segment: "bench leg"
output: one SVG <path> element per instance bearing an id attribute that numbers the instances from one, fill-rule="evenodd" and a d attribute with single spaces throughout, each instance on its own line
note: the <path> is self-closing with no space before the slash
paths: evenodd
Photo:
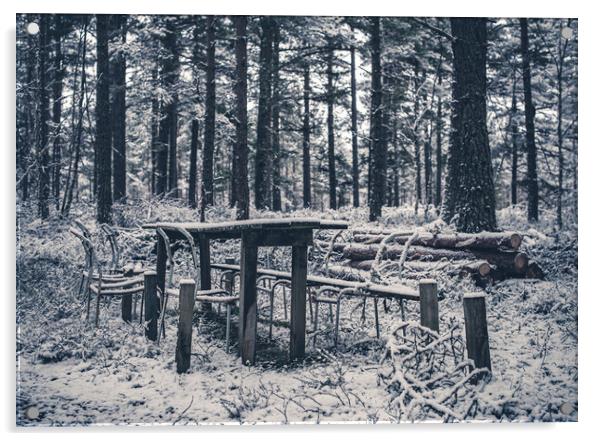
<path id="1" fill-rule="evenodd" d="M 313 345 L 315 349 L 317 337 L 318 325 L 319 319 L 318 321 L 319 315 L 319 302 L 316 302 L 315 305 L 315 309 L 314 328 L 314 332 Z"/>
<path id="2" fill-rule="evenodd" d="M 229 353 L 230 338 L 231 320 L 231 305 L 229 302 L 226 306 L 226 353 Z"/>
<path id="3" fill-rule="evenodd" d="M 98 327 L 99 321 L 100 307 L 101 297 L 103 297 L 99 294 L 97 294 L 96 311 L 95 322 L 95 326 Z"/>
<path id="4" fill-rule="evenodd" d="M 341 299 L 338 299 L 336 306 L 335 327 L 334 345 L 335 349 L 336 350 L 338 342 L 339 329 L 340 321 L 340 315 Z"/>

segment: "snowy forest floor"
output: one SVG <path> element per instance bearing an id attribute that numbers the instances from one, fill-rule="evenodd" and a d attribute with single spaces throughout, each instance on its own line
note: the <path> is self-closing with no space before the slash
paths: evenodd
<path id="1" fill-rule="evenodd" d="M 385 354 L 390 333 L 401 321 L 395 304 L 387 314 L 381 305 L 381 339 L 376 339 L 371 305 L 362 324 L 357 300 L 343 303 L 341 341 L 335 352 L 325 308 L 315 346 L 308 335 L 307 358 L 301 363 L 287 364 L 288 329 L 276 326 L 273 341 L 268 341 L 268 324 L 260 320 L 258 327 L 258 362 L 254 367 L 241 366 L 235 344 L 225 353 L 225 316 L 196 316 L 190 373 L 176 375 L 174 358 L 177 323 L 177 305 L 171 303 L 167 316 L 166 338 L 159 345 L 146 341 L 142 325 L 122 323 L 117 300 L 102 308 L 100 328 L 85 320 L 84 302 L 76 293 L 84 255 L 80 244 L 68 233 L 69 221 L 57 218 L 42 222 L 29 215 L 35 208 L 19 204 L 17 236 L 17 425 L 155 424 L 254 423 L 395 422 L 413 420 L 441 420 L 441 415 L 426 406 L 408 416 L 395 407 L 396 388 L 380 375 L 393 363 Z M 487 288 L 487 308 L 493 377 L 476 389 L 476 408 L 470 419 L 501 421 L 576 421 L 578 409 L 577 384 L 577 226 L 557 232 L 553 226 L 553 214 L 544 212 L 538 225 L 526 224 L 524 211 L 516 208 L 498 211 L 498 223 L 502 230 L 529 231 L 531 239 L 521 245 L 544 269 L 546 280 L 507 280 Z M 115 208 L 115 224 L 125 227 L 120 236 L 125 259 L 140 255 L 152 259 L 153 237 L 135 226 L 158 219 L 188 221 L 196 219 L 197 213 L 174 202 L 138 202 Z M 472 280 L 435 273 L 441 293 L 440 310 L 442 334 L 452 323 L 463 323 L 462 294 L 476 289 Z M 424 214 L 416 218 L 412 207 L 387 209 L 379 225 L 372 223 L 370 227 L 410 229 L 425 221 Z M 366 227 L 367 212 L 361 209 L 323 212 L 299 211 L 286 215 L 346 219 L 355 227 Z M 239 255 L 236 241 L 211 245 L 214 262 Z M 286 270 L 286 249 L 264 250 L 259 259 Z M 94 206 L 78 205 L 73 216 L 93 227 Z M 209 220 L 227 219 L 230 214 L 227 209 L 216 209 L 209 213 Z M 182 255 L 176 278 L 190 275 L 186 256 Z M 267 299 L 259 297 L 259 317 L 267 315 Z M 408 319 L 418 319 L 417 305 L 408 304 Z M 37 418 L 29 419 L 25 411 L 33 406 L 40 412 Z M 277 319 L 284 320 L 282 302 L 275 307 Z M 310 268 L 315 267 L 321 257 L 313 255 Z M 106 243 L 100 255 L 109 254 Z M 277 216 L 273 212 L 253 216 Z M 407 285 L 416 286 L 416 280 L 408 280 Z M 236 313 L 233 334 L 237 336 Z"/>

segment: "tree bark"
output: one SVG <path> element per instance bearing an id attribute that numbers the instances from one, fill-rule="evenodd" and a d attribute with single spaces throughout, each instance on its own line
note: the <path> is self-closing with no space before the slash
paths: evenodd
<path id="1" fill-rule="evenodd" d="M 381 216 L 386 194 L 386 145 L 383 138 L 382 91 L 381 66 L 380 58 L 381 54 L 380 17 L 373 17 L 370 19 L 371 25 L 371 36 L 370 40 L 372 68 L 371 89 L 371 115 L 370 140 L 372 148 L 371 161 L 373 165 L 371 177 L 372 181 L 370 187 L 371 191 L 369 204 L 370 208 L 369 218 L 372 222 Z"/>
<path id="2" fill-rule="evenodd" d="M 303 205 L 306 209 L 311 207 L 311 177 L 310 154 L 310 74 L 309 66 L 306 61 L 304 68 L 304 81 L 303 100 L 304 104 L 303 123 Z"/>
<path id="3" fill-rule="evenodd" d="M 111 135 L 110 80 L 108 42 L 108 33 L 109 15 L 96 15 L 97 21 L 97 72 L 96 95 L 96 155 L 98 163 L 97 170 L 97 222 L 102 223 L 111 223 L 112 190 L 111 185 Z"/>
<path id="4" fill-rule="evenodd" d="M 249 195 L 247 162 L 248 164 L 247 123 L 247 33 L 246 29 L 247 23 L 247 16 L 235 16 L 233 20 L 236 28 L 236 40 L 235 44 L 236 62 L 236 81 L 235 85 L 236 105 L 236 140 L 233 157 L 233 187 L 232 191 L 237 209 L 237 219 L 249 219 Z"/>
<path id="5" fill-rule="evenodd" d="M 56 207 L 57 211 L 60 205 L 61 177 L 62 146 L 61 131 L 62 92 L 63 88 L 63 76 L 61 40 L 63 32 L 61 14 L 54 14 L 54 64 L 53 95 L 53 105 L 52 118 L 55 129 L 53 142 L 52 161 L 52 191 Z"/>
<path id="6" fill-rule="evenodd" d="M 527 179 L 528 201 L 528 217 L 530 221 L 538 221 L 538 201 L 539 197 L 538 188 L 537 163 L 537 153 L 535 141 L 535 129 L 534 125 L 535 113 L 535 109 L 532 100 L 531 75 L 528 27 L 528 21 L 525 17 L 520 19 L 521 37 L 521 48 L 523 72 L 523 84 L 525 104 L 526 137 L 527 151 Z"/>
<path id="7" fill-rule="evenodd" d="M 215 69 L 216 71 L 215 50 L 216 41 L 215 34 L 217 19 L 215 16 L 208 16 L 206 30 L 206 84 L 205 119 L 202 170 L 201 199 L 202 213 L 204 213 L 207 206 L 212 206 L 214 203 L 214 193 L 213 172 L 214 165 L 215 131 L 216 99 Z"/>
<path id="8" fill-rule="evenodd" d="M 126 197 L 126 60 L 123 48 L 113 55 L 112 62 L 113 86 L 112 90 L 113 94 L 112 107 L 113 125 L 112 129 L 113 149 L 113 198 L 116 202 Z M 114 15 L 117 42 L 118 40 L 124 46 L 126 41 L 127 23 L 127 16 L 123 15 Z"/>
<path id="9" fill-rule="evenodd" d="M 40 136 L 39 135 L 38 154 L 38 214 L 43 219 L 48 218 L 49 214 L 48 198 L 50 193 L 49 172 L 49 155 L 48 151 L 49 133 L 49 100 L 47 88 L 48 84 L 48 77 L 47 72 L 49 35 L 50 31 L 48 22 L 50 18 L 47 14 L 40 14 L 40 31 L 39 64 L 38 70 L 39 80 L 39 99 L 40 104 L 38 124 Z"/>
<path id="10" fill-rule="evenodd" d="M 278 23 L 274 20 L 273 49 L 273 63 L 272 76 L 273 80 L 272 133 L 272 151 L 273 161 L 272 184 L 272 209 L 275 211 L 282 211 L 281 188 L 281 176 L 280 172 L 281 162 L 280 139 L 280 94 L 279 67 L 280 61 L 279 57 L 280 31 Z"/>
<path id="11" fill-rule="evenodd" d="M 511 201 L 512 205 L 516 205 L 518 201 L 517 195 L 518 181 L 518 135 L 517 112 L 516 82 L 515 72 L 513 72 L 512 99 L 510 119 L 512 152 L 511 177 Z"/>
<path id="12" fill-rule="evenodd" d="M 169 121 L 169 158 L 168 181 L 168 191 L 170 196 L 174 198 L 179 198 L 178 181 L 178 162 L 177 147 L 178 125 L 178 111 L 179 101 L 177 85 L 179 76 L 179 56 L 177 42 L 179 35 L 176 25 L 172 18 L 167 20 L 167 30 L 165 38 L 165 46 L 168 51 L 167 60 L 169 64 L 168 73 L 168 81 L 171 98 L 167 110 Z"/>
<path id="13" fill-rule="evenodd" d="M 257 140 L 255 160 L 255 207 L 258 209 L 269 209 L 271 205 L 270 191 L 271 187 L 270 182 L 270 175 L 272 167 L 271 146 L 271 83 L 273 36 L 273 26 L 271 17 L 265 16 L 261 20 L 261 30 L 259 62 L 259 94 L 257 124 Z"/>
<path id="14" fill-rule="evenodd" d="M 451 18 L 453 40 L 452 129 L 448 159 L 448 169 L 443 217 L 446 222 L 455 224 L 460 232 L 476 232 L 496 229 L 495 198 L 493 176 L 487 130 L 486 109 L 486 67 L 487 21 L 483 18 Z"/>
<path id="15" fill-rule="evenodd" d="M 360 204 L 359 191 L 359 154 L 358 145 L 357 106 L 356 75 L 356 64 L 355 47 L 351 46 L 351 120 L 352 142 L 352 165 L 353 199 L 353 206 L 357 208 Z"/>
<path id="16" fill-rule="evenodd" d="M 337 209 L 337 187 L 335 163 L 334 107 L 334 101 L 335 97 L 334 84 L 333 63 L 334 55 L 334 50 L 331 46 L 328 51 L 327 60 L 327 86 L 326 90 L 327 96 L 327 129 L 328 151 L 328 171 L 329 193 L 329 203 L 330 209 Z"/>

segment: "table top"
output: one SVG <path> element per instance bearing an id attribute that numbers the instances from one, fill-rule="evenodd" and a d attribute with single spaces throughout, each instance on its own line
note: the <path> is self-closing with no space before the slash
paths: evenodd
<path id="1" fill-rule="evenodd" d="M 343 221 L 324 220 L 317 218 L 276 218 L 272 219 L 253 219 L 236 221 L 220 222 L 161 222 L 145 224 L 141 228 L 152 229 L 161 228 L 167 232 L 171 231 L 176 232 L 180 229 L 184 229 L 190 233 L 206 233 L 210 235 L 238 235 L 245 231 L 265 231 L 281 229 L 348 229 L 348 223 Z"/>

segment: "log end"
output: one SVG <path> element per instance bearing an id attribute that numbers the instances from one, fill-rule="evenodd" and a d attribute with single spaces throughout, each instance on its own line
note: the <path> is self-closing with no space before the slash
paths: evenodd
<path id="1" fill-rule="evenodd" d="M 521 252 L 517 253 L 514 259 L 514 267 L 518 274 L 524 274 L 527 270 L 527 269 L 529 262 L 528 256 L 524 253 Z"/>
<path id="2" fill-rule="evenodd" d="M 516 233 L 512 233 L 510 237 L 510 243 L 512 248 L 516 250 L 517 249 L 519 248 L 522 242 L 522 237 L 520 234 Z"/>

